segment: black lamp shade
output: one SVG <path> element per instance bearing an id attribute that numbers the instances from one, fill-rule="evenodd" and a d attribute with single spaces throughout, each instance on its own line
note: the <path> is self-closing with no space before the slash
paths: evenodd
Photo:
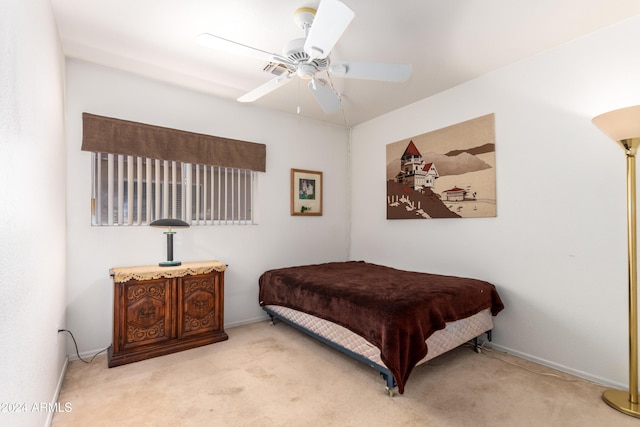
<path id="1" fill-rule="evenodd" d="M 159 219 L 152 222 L 149 225 L 153 227 L 162 227 L 166 228 L 181 227 L 189 227 L 189 224 L 187 222 L 177 219 L 170 218 L 166 218 L 164 219 Z"/>
<path id="2" fill-rule="evenodd" d="M 173 227 L 184 228 L 189 227 L 189 224 L 186 222 L 178 219 L 168 218 L 163 219 L 159 219 L 148 224 L 153 227 L 160 227 L 170 229 L 165 233 L 167 236 L 167 261 L 161 262 L 160 261 L 159 266 L 164 267 L 178 266 L 181 265 L 181 261 L 173 261 L 173 236 L 175 233 L 172 229 Z"/>

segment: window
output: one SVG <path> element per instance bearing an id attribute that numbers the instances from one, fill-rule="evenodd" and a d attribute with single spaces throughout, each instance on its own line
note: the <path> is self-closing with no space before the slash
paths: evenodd
<path id="1" fill-rule="evenodd" d="M 118 225 L 146 225 L 159 218 L 178 218 L 193 225 L 255 224 L 254 200 L 256 192 L 257 172 L 246 169 L 196 164 L 177 161 L 160 160 L 136 156 L 102 153 L 92 153 L 92 224 L 97 226 Z"/>
<path id="2" fill-rule="evenodd" d="M 256 224 L 255 204 L 258 172 L 265 172 L 266 162 L 266 148 L 264 144 L 219 137 L 96 115 L 84 112 L 83 119 L 82 151 L 92 152 L 92 224 L 97 226 L 108 225 L 146 225 L 157 219 L 170 218 L 180 219 L 192 225 Z"/>

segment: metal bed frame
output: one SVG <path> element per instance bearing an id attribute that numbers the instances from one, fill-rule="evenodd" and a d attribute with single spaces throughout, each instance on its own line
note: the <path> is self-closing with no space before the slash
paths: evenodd
<path id="1" fill-rule="evenodd" d="M 397 385 L 393 375 L 386 366 L 381 365 L 370 360 L 357 353 L 334 342 L 280 315 L 267 307 L 261 307 L 270 317 L 272 326 L 276 324 L 276 320 L 281 321 L 290 326 L 335 349 L 350 357 L 375 369 L 382 377 L 386 383 L 385 390 L 389 396 L 393 396 Z M 492 330 L 489 330 L 472 339 L 474 349 L 477 353 L 481 353 L 481 346 L 479 343 L 479 337 L 486 333 L 488 341 L 492 341 Z"/>

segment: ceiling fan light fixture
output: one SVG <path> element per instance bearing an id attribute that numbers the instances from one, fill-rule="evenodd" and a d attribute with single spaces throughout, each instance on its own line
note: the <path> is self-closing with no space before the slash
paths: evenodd
<path id="1" fill-rule="evenodd" d="M 296 72 L 298 76 L 302 79 L 309 80 L 313 78 L 317 70 L 316 67 L 310 64 L 300 64 L 297 69 Z"/>

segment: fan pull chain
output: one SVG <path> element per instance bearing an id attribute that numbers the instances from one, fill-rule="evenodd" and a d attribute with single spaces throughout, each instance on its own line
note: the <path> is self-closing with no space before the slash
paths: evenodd
<path id="1" fill-rule="evenodd" d="M 344 110 L 344 106 L 342 101 L 342 97 L 335 87 L 333 81 L 329 72 L 326 73 L 327 77 L 328 83 L 330 87 L 334 93 L 338 98 L 340 102 L 340 109 L 341 114 L 345 127 L 349 127 L 347 122 L 346 117 Z"/>
<path id="2" fill-rule="evenodd" d="M 298 78 L 298 95 L 297 93 L 298 98 L 297 103 L 297 107 L 296 111 L 299 116 L 301 112 L 300 100 L 301 86 L 300 78 L 299 80 Z"/>

